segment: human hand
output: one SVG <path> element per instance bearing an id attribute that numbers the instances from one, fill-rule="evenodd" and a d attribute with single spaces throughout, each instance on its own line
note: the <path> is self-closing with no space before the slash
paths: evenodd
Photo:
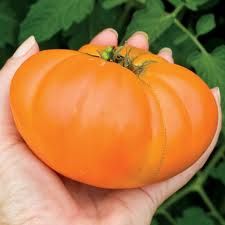
<path id="1" fill-rule="evenodd" d="M 196 163 L 186 170 L 178 175 L 168 180 L 141 188 L 125 190 L 108 190 L 93 187 L 70 180 L 55 173 L 35 157 L 18 134 L 14 125 L 10 110 L 9 101 L 9 90 L 10 82 L 17 68 L 29 57 L 39 51 L 38 46 L 33 37 L 31 37 L 23 43 L 11 59 L 10 58 L 0 72 L 0 164 L 0 224 L 9 225 L 104 225 L 149 225 L 152 217 L 158 206 L 167 198 L 187 183 L 192 177 L 204 164 L 208 158 L 216 144 L 221 126 L 220 98 L 218 89 L 213 89 L 212 91 L 217 103 L 220 114 L 216 134 L 210 146 Z M 114 30 L 106 29 L 95 37 L 91 42 L 96 44 L 113 45 L 117 45 L 117 35 Z M 148 41 L 144 34 L 140 32 L 130 37 L 127 43 L 140 48 L 148 49 Z M 171 51 L 167 49 L 162 49 L 159 54 L 173 64 L 172 54 Z"/>

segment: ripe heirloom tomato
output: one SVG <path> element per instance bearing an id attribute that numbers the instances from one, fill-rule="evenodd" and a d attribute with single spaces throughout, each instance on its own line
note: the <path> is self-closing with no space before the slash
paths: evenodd
<path id="1" fill-rule="evenodd" d="M 12 112 L 15 123 L 21 135 L 30 148 L 43 162 L 56 171 L 70 178 L 81 182 L 99 187 L 110 188 L 129 188 L 138 187 L 167 179 L 183 171 L 197 160 L 210 144 L 216 131 L 218 116 L 217 106 L 210 89 L 196 74 L 181 66 L 169 63 L 162 58 L 149 52 L 128 46 L 123 47 L 98 46 L 89 44 L 82 47 L 79 51 L 67 50 L 45 50 L 31 57 L 18 69 L 11 83 L 10 98 Z"/>

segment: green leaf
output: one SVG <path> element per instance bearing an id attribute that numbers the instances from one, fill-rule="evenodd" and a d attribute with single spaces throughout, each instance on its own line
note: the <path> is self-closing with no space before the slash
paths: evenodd
<path id="1" fill-rule="evenodd" d="M 16 20 L 14 11 L 12 9 L 8 4 L 8 2 L 0 2 L 0 47 L 2 47 L 6 44 L 9 44 L 14 45 L 16 41 L 18 24 Z"/>
<path id="2" fill-rule="evenodd" d="M 138 3 L 145 4 L 147 0 L 136 0 Z"/>
<path id="3" fill-rule="evenodd" d="M 175 45 L 179 45 L 182 44 L 186 39 L 187 41 L 188 36 L 184 33 L 183 34 L 173 40 L 173 42 Z"/>
<path id="4" fill-rule="evenodd" d="M 119 7 L 117 7 L 107 10 L 103 8 L 102 8 L 100 4 L 96 4 L 96 5 L 93 12 L 91 14 L 89 18 L 89 37 L 91 38 L 103 29 L 110 27 L 113 28 L 118 31 L 118 26 L 117 28 L 118 23 L 118 19 L 123 13 L 123 8 Z M 97 19 L 96 16 L 96 15 L 98 15 Z"/>
<path id="5" fill-rule="evenodd" d="M 126 38 L 136 31 L 143 31 L 147 32 L 150 38 L 152 44 L 157 38 L 158 38 L 172 25 L 173 21 L 173 15 L 171 14 L 166 13 L 164 9 L 164 6 L 161 0 L 148 0 L 145 8 L 137 11 L 134 15 L 132 20 L 127 29 L 127 31 L 125 36 Z"/>
<path id="6" fill-rule="evenodd" d="M 110 9 L 114 7 L 118 6 L 129 1 L 130 0 L 103 0 L 103 3 L 102 4 L 105 9 Z"/>
<path id="7" fill-rule="evenodd" d="M 117 22 L 119 17 L 123 12 L 122 13 L 122 8 L 118 7 L 108 10 L 104 9 L 100 4 L 96 4 L 94 9 L 90 16 L 84 20 L 84 21 L 79 24 L 75 24 L 71 27 L 69 32 L 67 32 L 67 36 L 72 36 L 69 40 L 69 47 L 74 49 L 78 49 L 79 48 L 84 44 L 90 41 L 90 39 L 103 29 L 108 27 L 112 27 L 117 30 Z M 98 17 L 95 16 L 98 15 Z"/>
<path id="8" fill-rule="evenodd" d="M 172 49 L 174 59 L 177 64 L 180 64 L 186 67 L 190 67 L 190 65 L 188 61 L 187 60 L 187 56 L 191 54 L 193 51 L 198 50 L 196 46 L 186 34 L 175 25 L 173 24 L 169 29 L 164 32 L 164 34 L 159 37 L 154 43 L 151 47 L 152 50 L 157 53 L 160 49 L 164 47 L 168 47 Z"/>
<path id="9" fill-rule="evenodd" d="M 159 225 L 158 221 L 154 218 L 153 219 L 150 225 Z"/>
<path id="10" fill-rule="evenodd" d="M 42 41 L 47 40 L 62 29 L 66 30 L 75 22 L 79 23 L 89 14 L 90 14 L 93 8 L 94 4 L 94 0 L 67 0 L 66 2 L 61 0 L 40 0 L 31 6 L 30 10 L 27 16 L 21 25 L 20 40 L 22 40 L 27 37 L 34 34 L 38 41 Z"/>
<path id="11" fill-rule="evenodd" d="M 11 10 L 12 8 L 15 12 L 17 19 L 18 17 L 19 22 L 21 22 L 24 18 L 25 16 L 28 12 L 31 4 L 32 4 L 37 1 L 35 0 L 19 0 L 19 4 L 18 5 L 18 0 L 6 0 L 4 1 L 9 1 L 11 6 Z"/>
<path id="12" fill-rule="evenodd" d="M 214 29 L 216 25 L 215 20 L 215 18 L 213 14 L 208 14 L 201 16 L 197 22 L 196 27 L 196 31 L 198 36 L 201 35 L 205 34 L 209 32 Z"/>
<path id="13" fill-rule="evenodd" d="M 181 0 L 168 0 L 171 4 L 175 6 L 175 7 L 178 6 L 184 2 Z"/>
<path id="14" fill-rule="evenodd" d="M 185 4 L 189 9 L 194 10 L 194 11 L 198 9 L 198 7 L 208 2 L 210 0 L 185 0 L 185 3 L 187 4 Z"/>
<path id="15" fill-rule="evenodd" d="M 4 48 L 0 48 L 0 68 L 3 66 L 6 61 L 13 53 L 15 49 L 13 47 L 9 46 L 8 46 Z"/>
<path id="16" fill-rule="evenodd" d="M 225 170 L 225 162 L 223 162 L 225 161 L 221 162 L 218 166 L 214 168 L 210 171 L 210 175 L 214 178 L 220 180 L 225 186 L 225 172 L 224 174 Z"/>
<path id="17" fill-rule="evenodd" d="M 207 1 L 204 5 L 201 6 L 201 10 L 206 11 L 208 11 L 214 7 L 220 2 L 222 1 L 219 0 L 211 0 Z"/>
<path id="18" fill-rule="evenodd" d="M 88 30 L 87 29 L 88 25 L 88 21 L 86 18 L 84 22 L 83 20 L 80 24 L 76 24 L 72 26 L 71 31 L 72 36 L 71 37 L 68 42 L 68 45 L 70 49 L 79 49 L 81 46 L 90 41 L 90 35 Z"/>
<path id="19" fill-rule="evenodd" d="M 195 224 L 202 225 L 215 225 L 212 219 L 200 208 L 196 207 L 191 207 L 193 208 L 189 208 L 185 210 L 184 209 L 183 216 L 177 219 L 177 221 L 176 225 L 191 225 Z"/>
<path id="20" fill-rule="evenodd" d="M 218 86 L 220 89 L 221 94 L 222 98 L 221 99 L 223 115 L 223 122 L 225 122 L 225 98 L 223 98 L 225 91 L 225 45 L 222 45 L 213 50 L 211 54 L 199 52 L 200 51 L 196 51 L 191 55 L 190 55 L 188 59 L 191 65 L 193 66 L 197 73 L 199 75 L 208 83 L 210 87 L 214 87 Z M 225 131 L 225 126 L 222 127 L 223 131 Z"/>

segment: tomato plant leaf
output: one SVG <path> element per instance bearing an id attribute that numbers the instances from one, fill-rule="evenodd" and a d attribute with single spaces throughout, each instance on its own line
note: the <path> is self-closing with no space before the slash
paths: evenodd
<path id="1" fill-rule="evenodd" d="M 186 39 L 187 41 L 188 36 L 184 33 L 178 37 L 177 38 L 173 40 L 173 42 L 175 45 L 179 45 L 182 44 Z"/>
<path id="2" fill-rule="evenodd" d="M 145 4 L 147 0 L 136 0 L 138 3 Z"/>
<path id="3" fill-rule="evenodd" d="M 188 36 L 188 35 L 181 30 L 175 25 L 173 24 L 170 28 L 165 31 L 164 34 L 159 37 L 154 43 L 151 48 L 152 49 L 157 53 L 160 49 L 164 47 L 168 47 L 172 49 L 173 53 L 173 56 L 176 63 L 182 65 L 186 67 L 190 67 L 190 65 L 188 61 L 187 60 L 187 55 L 190 55 L 192 52 L 197 50 L 196 46 Z"/>
<path id="4" fill-rule="evenodd" d="M 196 27 L 196 31 L 198 36 L 201 35 L 205 34 L 209 32 L 214 29 L 216 25 L 215 20 L 215 18 L 213 14 L 208 14 L 201 16 L 197 22 Z"/>
<path id="5" fill-rule="evenodd" d="M 199 8 L 198 7 L 208 2 L 210 0 L 185 0 L 185 5 L 190 9 L 194 11 L 195 11 Z"/>
<path id="6" fill-rule="evenodd" d="M 133 4 L 134 2 L 135 1 L 125 0 L 101 0 L 102 2 L 102 6 L 106 9 L 110 9 L 125 3 L 129 3 Z M 147 0 L 136 0 L 137 3 L 145 4 Z"/>
<path id="7" fill-rule="evenodd" d="M 14 50 L 11 46 L 7 46 L 7 48 L 1 48 L 0 46 L 0 68 L 4 65 L 5 61 L 13 54 L 13 50 Z"/>
<path id="8" fill-rule="evenodd" d="M 32 5 L 28 14 L 24 20 L 21 25 L 20 40 L 22 40 L 27 37 L 34 34 L 38 41 L 42 41 L 47 40 L 55 34 L 62 29 L 67 29 L 71 26 L 74 21 L 78 23 L 82 21 L 87 15 L 91 13 L 94 5 L 94 0 L 69 0 L 65 3 L 64 1 L 60 0 L 40 0 Z"/>
<path id="9" fill-rule="evenodd" d="M 10 2 L 10 8 L 14 10 L 16 15 L 17 21 L 18 19 L 20 23 L 21 21 L 21 19 L 22 21 L 29 10 L 31 4 L 35 1 L 37 0 L 20 0 L 18 5 L 18 0 L 0 0 L 1 1 L 6 1 Z"/>
<path id="10" fill-rule="evenodd" d="M 173 22 L 173 18 L 172 14 L 165 13 L 164 6 L 161 0 L 148 0 L 145 8 L 137 11 L 134 15 L 132 20 L 127 29 L 126 35 L 124 36 L 128 37 L 133 33 L 137 31 L 143 31 L 147 32 L 150 38 L 151 42 L 153 42 L 158 38 L 171 26 Z"/>
<path id="11" fill-rule="evenodd" d="M 188 60 L 190 63 L 194 68 L 199 76 L 200 76 L 208 83 L 210 87 L 214 87 L 218 86 L 220 89 L 222 97 L 223 96 L 225 92 L 224 93 L 225 87 L 225 57 L 225 45 L 222 45 L 213 50 L 212 54 L 207 53 L 203 53 L 198 51 L 196 51 L 191 55 L 189 56 Z M 224 116 L 225 114 L 225 99 L 221 98 L 222 108 L 223 114 Z M 225 131 L 225 126 L 223 126 L 223 131 Z M 223 115 L 223 121 L 225 122 L 224 117 Z"/>
<path id="12" fill-rule="evenodd" d="M 16 40 L 16 33 L 18 25 L 18 24 L 16 20 L 14 11 L 9 7 L 8 2 L 0 2 L 0 47 L 2 47 L 6 44 L 11 44 L 11 45 L 15 44 Z"/>
<path id="13" fill-rule="evenodd" d="M 128 0 L 104 0 L 102 4 L 105 9 L 110 9 L 114 7 L 122 4 L 126 2 L 128 2 Z"/>
<path id="14" fill-rule="evenodd" d="M 151 223 L 151 225 L 159 225 L 158 221 L 154 218 L 153 219 Z"/>
<path id="15" fill-rule="evenodd" d="M 71 29 L 71 33 L 72 35 L 68 41 L 68 47 L 71 49 L 79 49 L 81 46 L 90 41 L 89 33 L 87 29 L 88 25 L 88 19 L 85 19 L 85 20 L 78 24 L 74 24 Z"/>
<path id="16" fill-rule="evenodd" d="M 184 2 L 181 0 L 168 0 L 172 5 L 177 6 L 178 6 Z"/>
<path id="17" fill-rule="evenodd" d="M 105 9 L 99 4 L 97 4 L 94 9 L 89 18 L 89 28 L 90 38 L 91 38 L 103 29 L 110 27 L 113 28 L 118 31 L 118 19 L 123 13 L 123 8 L 121 7 L 115 7 L 111 9 Z M 97 19 L 96 16 L 96 15 L 98 15 Z"/>
<path id="18" fill-rule="evenodd" d="M 194 224 L 209 225 L 215 225 L 213 220 L 203 211 L 203 209 L 196 207 L 192 207 L 183 211 L 183 216 L 177 219 L 177 225 L 193 225 L 193 220 L 194 222 Z"/>
<path id="19" fill-rule="evenodd" d="M 225 186 L 225 172 L 224 174 L 225 168 L 225 163 L 224 161 L 220 163 L 217 167 L 213 168 L 210 172 L 210 176 L 212 176 L 214 178 L 220 180 Z"/>
<path id="20" fill-rule="evenodd" d="M 123 12 L 122 13 L 122 8 L 114 7 L 116 8 L 109 9 L 105 9 L 100 5 L 102 4 L 96 4 L 94 9 L 92 13 L 82 22 L 79 24 L 74 24 L 67 33 L 68 35 L 66 36 L 72 36 L 69 40 L 69 47 L 74 49 L 78 49 L 79 48 L 84 44 L 90 41 L 91 38 L 103 29 L 107 27 L 112 27 L 117 30 L 118 30 L 117 24 L 118 18 Z M 95 16 L 98 15 L 98 17 Z"/>

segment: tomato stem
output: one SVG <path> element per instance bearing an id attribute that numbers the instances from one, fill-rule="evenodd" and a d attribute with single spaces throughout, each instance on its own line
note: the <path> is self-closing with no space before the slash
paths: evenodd
<path id="1" fill-rule="evenodd" d="M 132 49 L 131 47 L 128 51 L 127 49 L 126 53 L 124 57 L 121 53 L 122 48 L 123 50 L 123 46 L 118 47 L 116 48 L 112 46 L 108 46 L 101 52 L 99 52 L 100 57 L 105 60 L 108 61 L 114 62 L 130 70 L 136 74 L 136 75 L 140 75 L 142 73 L 145 68 L 145 67 L 151 63 L 155 62 L 156 61 L 148 60 L 150 61 L 145 61 L 143 64 L 139 65 L 135 65 L 133 62 L 133 61 L 130 56 L 130 53 Z"/>
<path id="2" fill-rule="evenodd" d="M 99 52 L 100 55 L 102 59 L 107 60 L 105 61 L 110 61 L 112 59 L 113 55 L 113 53 L 114 47 L 110 46 L 106 47 L 102 52 Z"/>

